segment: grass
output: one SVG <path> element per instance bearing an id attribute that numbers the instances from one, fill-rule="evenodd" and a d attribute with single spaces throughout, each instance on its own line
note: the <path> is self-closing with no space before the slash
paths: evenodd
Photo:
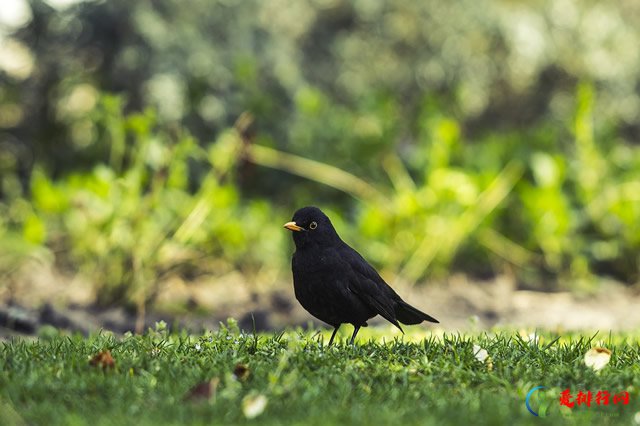
<path id="1" fill-rule="evenodd" d="M 291 331 L 278 334 L 249 334 L 238 331 L 232 321 L 218 331 L 200 336 L 168 333 L 162 324 L 144 335 L 126 335 L 120 338 L 104 332 L 87 338 L 54 333 L 34 340 L 17 339 L 0 345 L 0 424 L 104 425 L 133 424 L 408 424 L 434 425 L 451 424 L 583 424 L 597 421 L 606 424 L 631 424 L 639 415 L 638 390 L 640 386 L 640 345 L 637 335 L 584 336 L 543 333 L 533 338 L 521 337 L 521 333 L 505 331 L 468 335 L 440 333 L 391 337 L 390 329 L 369 329 L 360 334 L 354 347 L 346 345 L 347 329 L 337 345 L 326 347 L 328 332 Z M 559 409 L 558 396 L 566 388 L 574 395 L 579 391 L 609 390 L 612 394 L 628 390 L 630 404 Z M 598 373 L 584 364 L 584 354 L 595 345 L 612 349 L 611 362 Z M 549 405 L 547 418 L 535 417 L 527 411 L 524 401 L 528 391 L 539 384 L 548 387 L 530 401 L 534 408 Z M 107 348 L 116 362 L 113 368 L 91 365 L 90 359 Z M 210 397 L 189 397 L 191 389 L 200 382 L 212 382 Z M 251 420 L 245 416 L 246 409 L 260 412 L 259 399 L 268 401 L 264 411 Z M 481 346 L 490 356 L 481 362 L 474 354 Z"/>

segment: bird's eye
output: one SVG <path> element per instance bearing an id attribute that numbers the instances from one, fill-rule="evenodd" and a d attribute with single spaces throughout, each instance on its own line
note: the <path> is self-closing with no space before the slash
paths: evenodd
<path id="1" fill-rule="evenodd" d="M 317 223 L 314 221 L 310 223 L 309 228 L 312 229 L 312 230 L 317 228 Z"/>

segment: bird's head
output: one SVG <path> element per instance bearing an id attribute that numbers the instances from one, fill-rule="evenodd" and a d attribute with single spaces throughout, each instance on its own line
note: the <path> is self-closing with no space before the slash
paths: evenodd
<path id="1" fill-rule="evenodd" d="M 284 227 L 292 231 L 294 242 L 297 248 L 301 248 L 310 245 L 329 246 L 337 244 L 341 241 L 331 222 L 327 216 L 317 207 L 310 206 L 301 208 L 295 212 L 291 221 L 284 224 Z"/>

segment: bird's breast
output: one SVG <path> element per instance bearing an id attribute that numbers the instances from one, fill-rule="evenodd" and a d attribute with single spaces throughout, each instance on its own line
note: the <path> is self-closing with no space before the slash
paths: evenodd
<path id="1" fill-rule="evenodd" d="M 312 252 L 295 253 L 292 262 L 292 267 L 294 282 L 294 290 L 296 298 L 306 310 L 319 319 L 333 325 L 347 322 L 355 324 L 362 324 L 375 314 L 358 299 L 348 288 L 348 278 L 350 270 L 338 254 L 329 250 L 318 251 Z"/>
<path id="2" fill-rule="evenodd" d="M 332 259 L 327 254 L 301 253 L 296 252 L 292 260 L 292 267 L 294 275 L 297 273 L 302 274 L 309 274 L 311 273 L 316 274 L 330 271 L 331 267 L 332 267 L 330 259 Z"/>

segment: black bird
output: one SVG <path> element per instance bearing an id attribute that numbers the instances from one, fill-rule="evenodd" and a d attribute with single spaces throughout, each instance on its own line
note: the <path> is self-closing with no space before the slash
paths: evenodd
<path id="1" fill-rule="evenodd" d="M 378 314 L 403 331 L 399 323 L 410 325 L 427 321 L 438 323 L 436 319 L 409 305 L 385 282 L 371 265 L 355 250 L 341 240 L 328 217 L 318 207 L 304 207 L 295 212 L 291 222 L 287 222 L 284 227 L 292 231 L 296 250 L 292 258 L 292 268 L 295 294 L 296 298 L 307 311 L 317 318 L 335 328 L 329 342 L 330 346 L 341 324 L 350 322 L 355 328 L 349 344 L 352 344 L 360 328 L 368 325 L 367 321 Z"/>

